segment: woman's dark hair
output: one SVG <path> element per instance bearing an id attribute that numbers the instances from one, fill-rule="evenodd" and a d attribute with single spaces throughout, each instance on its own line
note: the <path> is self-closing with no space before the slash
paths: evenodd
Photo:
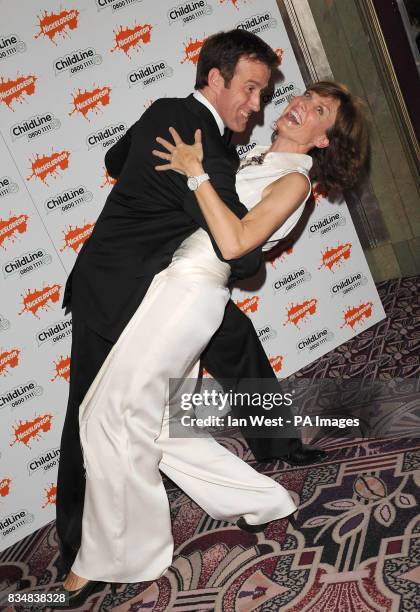
<path id="1" fill-rule="evenodd" d="M 257 36 L 243 29 L 235 29 L 225 32 L 221 32 L 208 37 L 203 45 L 198 59 L 196 76 L 195 89 L 201 89 L 208 85 L 208 73 L 213 68 L 218 68 L 223 77 L 225 82 L 227 88 L 234 74 L 237 63 L 243 57 L 264 63 L 271 71 L 279 66 L 279 60 L 277 55 L 270 46 Z"/>
<path id="2" fill-rule="evenodd" d="M 310 174 L 311 179 L 317 183 L 319 191 L 335 198 L 342 192 L 355 186 L 367 162 L 369 151 L 369 132 L 366 118 L 363 111 L 364 104 L 360 98 L 352 95 L 348 88 L 341 84 L 328 81 L 321 81 L 308 86 L 307 91 L 313 91 L 322 97 L 332 97 L 340 102 L 334 125 L 327 132 L 329 146 L 325 148 L 314 148 L 309 153 L 314 161 Z"/>

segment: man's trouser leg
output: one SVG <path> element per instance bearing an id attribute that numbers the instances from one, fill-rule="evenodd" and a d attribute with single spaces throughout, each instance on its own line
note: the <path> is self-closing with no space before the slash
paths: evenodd
<path id="1" fill-rule="evenodd" d="M 70 384 L 68 404 L 64 425 L 62 433 L 57 485 L 56 524 L 63 570 L 68 571 L 72 564 L 79 548 L 81 539 L 81 530 L 85 488 L 85 479 L 82 453 L 79 435 L 79 407 L 87 391 L 112 347 L 112 343 L 86 327 L 73 312 L 73 326 L 70 373 Z"/>
<path id="2" fill-rule="evenodd" d="M 229 379 L 230 383 L 238 382 L 243 378 L 264 379 L 268 379 L 272 382 L 276 377 L 250 319 L 230 300 L 227 305 L 223 322 L 213 337 L 202 355 L 201 362 L 202 366 L 217 380 Z M 245 438 L 256 459 L 276 458 L 287 453 L 289 449 L 289 438 L 263 438 L 251 437 L 247 434 Z M 286 419 L 291 419 L 291 410 L 285 406 L 280 408 L 278 413 Z M 252 413 L 267 416 L 278 416 L 268 414 L 263 408 L 259 411 L 253 409 Z M 263 379 L 260 393 L 264 392 Z M 258 384 L 254 389 L 258 391 Z M 239 412 L 234 416 L 241 416 Z M 279 386 L 278 391 L 282 392 Z"/>

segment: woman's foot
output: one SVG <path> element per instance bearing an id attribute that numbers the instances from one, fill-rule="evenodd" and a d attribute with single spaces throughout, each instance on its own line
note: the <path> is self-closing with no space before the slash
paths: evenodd
<path id="1" fill-rule="evenodd" d="M 70 571 L 65 580 L 63 584 L 64 588 L 69 591 L 75 591 L 80 589 L 86 585 L 90 581 L 78 576 L 70 570 Z"/>

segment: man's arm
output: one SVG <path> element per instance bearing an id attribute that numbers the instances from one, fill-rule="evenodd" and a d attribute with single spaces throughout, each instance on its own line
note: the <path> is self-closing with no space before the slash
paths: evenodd
<path id="1" fill-rule="evenodd" d="M 128 154 L 130 148 L 132 132 L 134 126 L 131 126 L 125 133 L 107 152 L 105 156 L 105 165 L 108 172 L 114 179 L 118 179 Z"/>

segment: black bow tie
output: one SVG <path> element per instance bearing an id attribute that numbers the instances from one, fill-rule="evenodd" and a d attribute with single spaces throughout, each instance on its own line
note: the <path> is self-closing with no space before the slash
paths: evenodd
<path id="1" fill-rule="evenodd" d="M 229 128 L 225 127 L 222 137 L 225 144 L 229 146 L 231 141 L 233 132 Z"/>

